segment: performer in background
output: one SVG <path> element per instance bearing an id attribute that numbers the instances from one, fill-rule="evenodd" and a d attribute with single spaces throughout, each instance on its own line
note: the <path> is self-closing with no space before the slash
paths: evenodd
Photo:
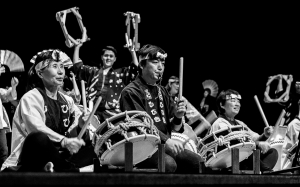
<path id="1" fill-rule="evenodd" d="M 229 89 L 221 92 L 217 98 L 217 105 L 219 112 L 219 117 L 212 125 L 210 133 L 217 131 L 221 129 L 226 129 L 231 126 L 242 125 L 246 131 L 250 134 L 253 140 L 256 144 L 257 148 L 261 149 L 260 164 L 261 171 L 271 171 L 277 162 L 278 156 L 276 149 L 270 148 L 270 144 L 265 141 L 273 132 L 273 127 L 269 126 L 264 128 L 264 133 L 260 135 L 249 128 L 246 124 L 239 120 L 235 119 L 235 116 L 239 113 L 241 106 L 241 96 L 238 92 L 234 90 Z M 246 159 L 240 163 L 240 169 L 252 169 L 253 165 L 253 154 L 247 159 Z"/>
<path id="2" fill-rule="evenodd" d="M 71 76 L 65 76 L 63 84 L 60 88 L 59 91 L 63 92 L 64 94 L 69 96 L 72 97 L 76 105 L 79 105 L 81 100 L 81 95 L 77 85 L 76 79 L 74 73 L 71 71 L 70 70 L 68 74 Z M 66 69 L 66 73 L 68 70 L 69 69 Z"/>
<path id="3" fill-rule="evenodd" d="M 31 61 L 33 65 L 28 73 L 29 78 L 27 87 L 29 91 L 23 95 L 18 106 L 13 120 L 12 137 L 12 152 L 5 162 L 2 166 L 2 170 L 7 171 L 36 172 L 46 171 L 67 172 L 67 171 L 78 172 L 81 167 L 87 166 L 92 164 L 95 157 L 94 149 L 90 140 L 89 133 L 87 133 L 80 139 L 76 138 L 88 116 L 88 112 L 84 117 L 76 106 L 72 98 L 58 91 L 63 82 L 65 74 L 64 66 L 69 66 L 73 64 L 70 59 L 63 51 L 57 50 L 44 50 L 33 57 Z M 79 121 L 75 125 L 73 121 Z"/>
<path id="4" fill-rule="evenodd" d="M 17 93 L 16 88 L 19 82 L 17 78 L 13 77 L 11 80 L 11 87 L 7 89 L 0 88 L 0 166 L 2 166 L 2 165 L 8 156 L 9 151 L 8 148 L 6 133 L 11 132 L 10 121 L 7 113 L 5 109 L 2 104 L 3 103 L 16 100 L 17 98 Z M 1 75 L 3 75 L 6 71 L 6 74 L 9 70 L 8 66 L 2 65 L 0 63 L 0 82 L 4 82 Z"/>
<path id="5" fill-rule="evenodd" d="M 218 93 L 218 86 L 216 82 L 212 80 L 206 80 L 202 83 L 204 91 L 202 99 L 200 103 L 200 110 L 199 110 L 201 114 L 205 117 L 212 111 L 217 111 L 216 102 L 216 97 Z"/>
<path id="6" fill-rule="evenodd" d="M 201 122 L 201 121 L 206 120 L 192 104 L 184 97 L 183 98 L 183 99 L 187 106 L 187 110 L 184 116 L 184 119 L 186 123 L 190 125 L 193 129 L 197 127 Z M 173 99 L 176 104 L 178 102 L 179 86 L 179 78 L 175 76 L 171 76 L 168 81 L 167 85 L 165 87 Z M 209 123 L 203 123 L 203 125 L 207 125 Z M 207 127 L 205 128 L 211 128 L 209 127 L 211 126 Z"/>
<path id="7" fill-rule="evenodd" d="M 165 61 L 167 54 L 159 47 L 152 45 L 145 45 L 138 51 L 139 61 L 139 74 L 135 80 L 125 87 L 121 94 L 120 103 L 120 107 L 122 111 L 129 111 L 133 110 L 146 111 L 153 119 L 155 124 L 159 131 L 159 135 L 161 139 L 161 142 L 165 144 L 166 151 L 165 158 L 165 164 L 166 172 L 189 173 L 199 173 L 199 163 L 202 159 L 199 155 L 189 150 L 185 149 L 183 143 L 170 139 L 171 131 L 181 132 L 183 129 L 182 119 L 186 111 L 186 105 L 183 99 L 177 102 L 176 106 L 173 99 L 169 95 L 168 91 L 162 86 L 160 84 L 163 73 L 165 69 Z M 153 168 L 158 166 L 158 151 L 151 157 L 136 165 L 137 167 L 146 168 Z"/>
<path id="8" fill-rule="evenodd" d="M 117 52 L 115 48 L 111 46 L 107 46 L 102 49 L 102 53 L 101 57 L 102 63 L 100 68 L 87 66 L 79 59 L 79 50 L 83 43 L 78 43 L 80 44 L 75 46 L 74 53 L 73 61 L 74 65 L 71 70 L 72 70 L 79 81 L 83 80 L 87 83 L 86 90 L 87 92 L 86 97 L 87 103 L 95 102 L 99 96 L 102 96 L 102 100 L 95 114 L 98 118 L 101 123 L 106 119 L 116 114 L 120 113 L 119 104 L 118 102 L 122 89 L 135 78 L 137 74 L 137 62 L 133 57 L 133 62 L 127 67 L 120 68 L 118 69 L 114 69 L 113 66 L 117 59 Z M 132 56 L 136 54 L 132 45 L 129 49 Z"/>

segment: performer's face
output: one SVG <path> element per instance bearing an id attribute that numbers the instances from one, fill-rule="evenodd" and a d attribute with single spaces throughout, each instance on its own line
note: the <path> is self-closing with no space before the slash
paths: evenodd
<path id="1" fill-rule="evenodd" d="M 150 83 L 154 84 L 155 83 L 159 80 L 160 80 L 163 74 L 165 66 L 165 61 L 155 60 L 147 60 L 145 67 L 141 67 L 143 68 L 142 73 L 143 73 L 143 77 Z"/>
<path id="2" fill-rule="evenodd" d="M 177 82 L 173 82 L 171 85 L 171 88 L 170 93 L 173 95 L 177 94 L 179 90 L 179 81 L 175 81 Z"/>
<path id="3" fill-rule="evenodd" d="M 109 50 L 106 50 L 102 56 L 102 60 L 104 68 L 105 69 L 109 67 L 113 66 L 114 62 L 116 61 L 116 57 L 113 51 Z"/>
<path id="4" fill-rule="evenodd" d="M 46 88 L 47 87 L 55 87 L 62 86 L 63 84 L 64 77 L 65 75 L 65 71 L 64 67 L 63 62 L 59 62 L 51 61 L 48 66 L 43 70 L 39 76 L 42 80 Z"/>
<path id="5" fill-rule="evenodd" d="M 222 107 L 225 111 L 225 114 L 230 117 L 233 118 L 239 113 L 241 105 L 240 102 L 240 100 L 236 98 L 231 98 L 226 100 L 224 105 L 220 107 Z"/>
<path id="6" fill-rule="evenodd" d="M 204 92 L 204 97 L 206 97 L 210 94 L 209 93 L 206 89 Z"/>

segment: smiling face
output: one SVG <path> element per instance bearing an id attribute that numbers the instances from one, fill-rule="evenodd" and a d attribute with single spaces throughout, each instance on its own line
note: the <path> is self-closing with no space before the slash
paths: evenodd
<path id="1" fill-rule="evenodd" d="M 144 67 L 140 67 L 142 68 L 142 76 L 146 82 L 150 84 L 154 84 L 159 80 L 160 80 L 163 74 L 165 67 L 165 61 L 157 60 L 147 60 L 147 61 Z"/>
<path id="2" fill-rule="evenodd" d="M 227 98 L 226 99 L 226 100 L 223 106 L 221 102 L 220 104 L 222 109 L 223 108 L 225 111 L 225 115 L 231 118 L 233 118 L 239 113 L 241 105 L 240 101 L 241 100 L 237 98 L 237 95 L 233 94 L 232 94 Z"/>
<path id="3" fill-rule="evenodd" d="M 61 62 L 51 61 L 46 68 L 39 73 L 39 76 L 42 80 L 44 84 L 44 86 L 50 90 L 49 88 L 57 87 L 55 88 L 57 88 L 63 85 L 64 75 L 65 77 L 65 71 L 63 62 Z"/>
<path id="4" fill-rule="evenodd" d="M 114 66 L 113 65 L 116 60 L 116 57 L 114 52 L 110 50 L 106 50 L 102 56 L 101 56 L 103 64 L 104 69 Z"/>

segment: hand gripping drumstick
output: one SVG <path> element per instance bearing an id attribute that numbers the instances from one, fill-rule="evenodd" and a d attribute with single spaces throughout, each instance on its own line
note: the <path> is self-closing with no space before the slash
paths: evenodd
<path id="1" fill-rule="evenodd" d="M 183 82 L 183 57 L 181 57 L 180 60 L 180 65 L 179 80 L 179 100 L 183 99 L 182 98 L 182 94 Z"/>
<path id="2" fill-rule="evenodd" d="M 256 102 L 257 105 L 262 117 L 266 127 L 270 126 L 269 125 L 263 111 L 260 104 L 258 99 L 256 95 L 255 94 L 254 98 Z"/>
<path id="3" fill-rule="evenodd" d="M 78 136 L 78 139 L 81 139 L 87 128 L 91 120 L 99 105 L 102 99 L 102 98 L 103 97 L 99 96 L 94 107 L 87 120 L 83 126 Z"/>
<path id="4" fill-rule="evenodd" d="M 83 111 L 85 115 L 87 112 L 87 108 L 86 99 L 85 88 L 85 84 L 84 80 L 81 80 L 81 87 L 82 95 L 83 107 L 84 111 Z"/>

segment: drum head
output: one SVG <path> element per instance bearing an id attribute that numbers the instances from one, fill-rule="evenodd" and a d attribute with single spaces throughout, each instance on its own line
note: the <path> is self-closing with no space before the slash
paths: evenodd
<path id="1" fill-rule="evenodd" d="M 147 134 L 147 136 L 143 135 L 140 135 L 129 138 L 129 141 L 133 143 L 133 163 L 134 165 L 139 163 L 143 161 L 154 154 L 157 150 L 157 144 L 161 142 L 160 141 L 159 137 L 155 136 L 156 135 Z M 104 165 L 123 166 L 125 165 L 125 143 L 125 139 L 115 144 L 111 147 L 111 150 L 106 150 L 101 156 L 100 160 L 100 164 Z"/>
<path id="2" fill-rule="evenodd" d="M 231 149 L 224 149 L 215 155 L 215 157 L 211 157 L 205 164 L 207 167 L 214 168 L 227 168 L 231 166 L 232 166 L 231 159 L 232 159 L 231 154 Z M 233 148 L 238 148 L 239 150 L 239 162 L 240 162 L 247 158 L 252 154 L 254 149 L 255 149 L 255 143 L 251 142 L 245 142 L 243 146 L 243 143 L 237 144 L 233 146 L 230 147 Z"/>

